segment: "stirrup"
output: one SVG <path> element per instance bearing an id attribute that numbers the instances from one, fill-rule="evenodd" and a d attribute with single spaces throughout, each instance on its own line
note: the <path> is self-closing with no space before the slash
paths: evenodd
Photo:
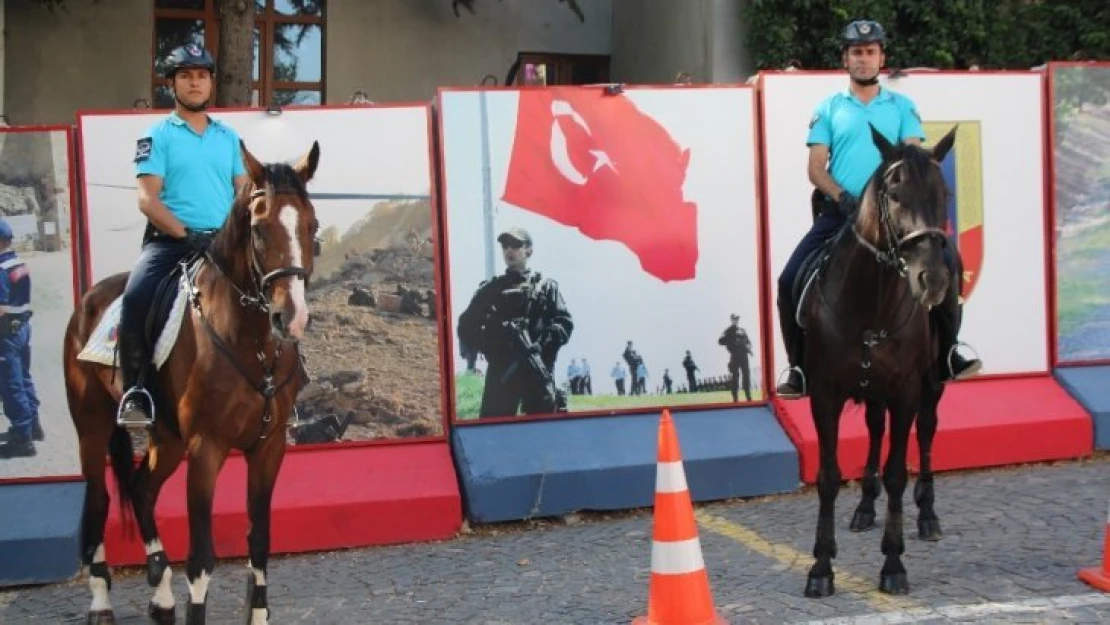
<path id="1" fill-rule="evenodd" d="M 978 373 L 981 368 L 981 360 L 977 351 L 969 344 L 958 341 L 950 348 L 946 358 L 946 362 L 948 370 L 948 381 L 956 381 L 959 379 L 966 379 L 972 377 Z M 957 348 L 962 345 L 966 347 L 974 354 L 974 358 L 969 360 L 976 361 L 980 363 L 978 367 L 970 367 L 969 372 L 965 372 L 962 377 L 957 378 L 954 368 L 954 357 L 957 353 Z"/>
<path id="2" fill-rule="evenodd" d="M 786 399 L 797 399 L 808 395 L 807 389 L 808 385 L 807 378 L 803 370 L 798 366 L 788 367 L 788 368 L 781 372 L 776 380 L 776 393 L 779 386 L 783 383 L 781 382 L 783 374 L 786 374 L 788 378 L 790 373 L 797 370 L 802 382 L 802 387 L 798 396 L 789 396 L 779 395 Z"/>
<path id="3" fill-rule="evenodd" d="M 129 428 L 148 428 L 152 427 L 154 423 L 155 409 L 153 398 L 145 388 L 133 386 L 124 393 L 120 400 L 117 410 L 116 420 L 117 426 Z M 145 396 L 150 415 L 149 419 L 141 421 L 131 421 L 122 419 L 123 409 L 132 393 Z"/>

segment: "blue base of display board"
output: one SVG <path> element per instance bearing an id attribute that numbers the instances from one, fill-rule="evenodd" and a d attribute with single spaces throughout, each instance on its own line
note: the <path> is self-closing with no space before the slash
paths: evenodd
<path id="1" fill-rule="evenodd" d="M 80 535 L 85 486 L 83 482 L 0 484 L 0 509 L 3 520 L 0 524 L 0 586 L 10 586 L 52 583 L 71 579 L 80 572 Z"/>
<path id="2" fill-rule="evenodd" d="M 1055 376 L 1068 393 L 1074 397 L 1087 411 L 1091 416 L 1094 430 L 1094 448 L 1098 450 L 1110 449 L 1110 366 L 1077 366 L 1054 369 Z"/>
<path id="3" fill-rule="evenodd" d="M 654 503 L 660 411 L 644 414 L 463 425 L 454 428 L 452 436 L 456 466 L 462 486 L 466 516 L 473 522 L 494 522 L 556 516 L 583 510 L 616 510 L 649 507 Z M 695 502 L 796 491 L 800 484 L 798 454 L 768 406 L 673 412 L 689 488 Z"/>

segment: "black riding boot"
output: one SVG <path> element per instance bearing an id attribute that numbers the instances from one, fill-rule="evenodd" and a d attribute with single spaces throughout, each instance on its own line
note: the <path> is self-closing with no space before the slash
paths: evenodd
<path id="1" fill-rule="evenodd" d="M 153 424 L 151 398 L 144 385 L 145 376 L 150 360 L 146 353 L 143 337 L 120 332 L 118 343 L 121 374 L 124 392 L 117 418 L 117 424 L 126 427 L 147 427 Z"/>
<path id="2" fill-rule="evenodd" d="M 938 353 L 937 364 L 940 382 L 944 382 L 969 378 L 978 373 L 982 366 L 980 359 L 965 359 L 956 349 L 958 342 L 958 334 L 962 312 L 962 306 L 955 297 L 951 297 L 943 303 L 934 308 L 931 312 L 938 335 Z"/>
<path id="3" fill-rule="evenodd" d="M 797 399 L 807 395 L 805 379 L 800 366 L 803 361 L 803 351 L 802 330 L 797 325 L 791 305 L 780 296 L 777 301 L 777 305 L 780 318 L 780 325 L 790 365 L 790 370 L 786 381 L 776 387 L 776 394 L 783 399 Z"/>

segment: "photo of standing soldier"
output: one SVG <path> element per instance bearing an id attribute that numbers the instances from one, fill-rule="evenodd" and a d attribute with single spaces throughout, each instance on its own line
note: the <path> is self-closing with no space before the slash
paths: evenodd
<path id="1" fill-rule="evenodd" d="M 39 402 L 31 376 L 31 275 L 26 265 L 12 249 L 13 232 L 6 220 L 0 219 L 0 396 L 5 414 L 11 423 L 0 449 L 0 459 L 35 456 L 37 452 L 33 441 L 45 439 L 38 415 Z"/>
<path id="2" fill-rule="evenodd" d="M 685 357 L 682 362 L 682 364 L 686 372 L 688 385 L 688 392 L 695 392 L 699 391 L 696 379 L 695 372 L 699 370 L 692 357 L 690 350 L 686 350 Z"/>
<path id="3" fill-rule="evenodd" d="M 556 282 L 526 267 L 533 252 L 533 242 L 529 233 L 520 228 L 512 228 L 500 234 L 496 240 L 501 244 L 506 269 L 505 274 L 481 282 L 468 306 L 458 318 L 457 332 L 460 342 L 483 354 L 488 362 L 479 417 L 514 416 L 518 414 L 543 414 L 567 411 L 566 394 L 555 385 L 553 373 L 558 351 L 569 341 L 574 324 Z"/>
<path id="4" fill-rule="evenodd" d="M 739 315 L 734 313 L 730 317 L 731 323 L 724 331 L 717 342 L 726 348 L 730 355 L 728 369 L 730 373 L 729 386 L 734 402 L 738 402 L 738 389 L 742 385 L 747 401 L 751 401 L 751 391 L 749 357 L 752 353 L 751 342 L 745 330 L 739 327 Z"/>
<path id="5" fill-rule="evenodd" d="M 625 387 L 625 379 L 627 372 L 622 364 L 617 360 L 611 372 L 611 376 L 614 381 L 618 396 L 623 396 L 626 394 Z"/>

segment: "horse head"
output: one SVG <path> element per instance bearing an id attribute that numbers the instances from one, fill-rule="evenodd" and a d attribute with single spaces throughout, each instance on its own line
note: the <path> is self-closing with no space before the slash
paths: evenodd
<path id="1" fill-rule="evenodd" d="M 944 259 L 944 248 L 948 245 L 946 205 L 949 193 L 939 165 L 953 146 L 956 130 L 955 126 L 931 149 L 909 144 L 893 145 L 871 125 L 872 139 L 881 153 L 882 161 L 864 197 L 856 222 L 857 237 L 883 262 L 898 270 L 908 281 L 913 297 L 925 307 L 930 308 L 942 302 L 954 276 L 950 275 Z"/>
<path id="2" fill-rule="evenodd" d="M 319 161 L 319 142 L 314 142 L 310 150 L 293 165 L 282 163 L 261 164 L 242 143 L 242 154 L 251 183 L 242 190 L 233 210 L 238 212 L 230 218 L 229 238 L 239 242 L 231 244 L 247 251 L 256 303 L 268 314 L 273 334 L 278 340 L 296 342 L 302 338 L 308 321 L 308 309 L 305 296 L 307 285 L 313 271 L 315 236 L 319 225 L 306 189 L 307 182 L 312 179 Z"/>

